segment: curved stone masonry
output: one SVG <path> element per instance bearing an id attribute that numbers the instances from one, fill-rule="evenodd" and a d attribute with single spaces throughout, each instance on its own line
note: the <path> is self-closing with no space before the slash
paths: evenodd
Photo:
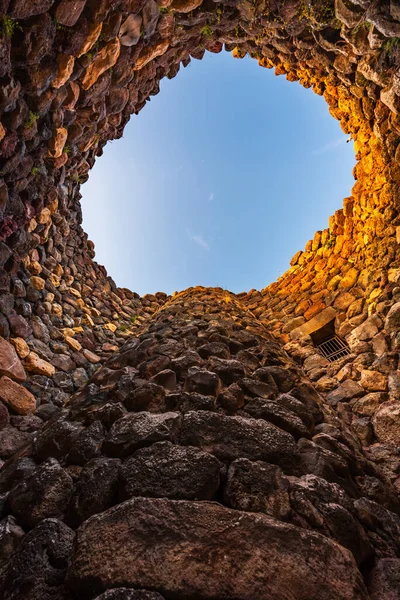
<path id="1" fill-rule="evenodd" d="M 201 58 L 206 50 L 219 53 L 225 45 L 238 59 L 248 53 L 266 67 L 323 95 L 333 116 L 340 120 L 343 130 L 354 139 L 358 162 L 354 170 L 356 184 L 325 230 L 316 233 L 303 252 L 297 253 L 288 272 L 278 282 L 259 292 L 253 291 L 240 299 L 287 344 L 292 333 L 327 308 L 335 308 L 338 334 L 350 337 L 352 356 L 331 366 L 315 354 L 309 339 L 286 347 L 303 365 L 320 392 L 327 394 L 352 421 L 365 446 L 373 446 L 375 459 L 395 464 L 399 434 L 394 425 L 399 415 L 398 335 L 399 293 L 398 151 L 400 135 L 398 65 L 400 61 L 400 23 L 397 2 L 360 0 L 274 0 L 252 3 L 247 0 L 220 2 L 187 0 L 3 0 L 0 4 L 0 81 L 0 217 L 0 335 L 14 346 L 28 375 L 23 385 L 0 366 L 0 372 L 9 379 L 0 381 L 2 423 L 9 429 L 0 436 L 0 458 L 7 458 L 64 402 L 135 329 L 167 300 L 165 293 L 141 298 L 129 290 L 119 289 L 95 261 L 93 245 L 81 229 L 80 186 L 108 140 L 119 138 L 132 113 L 138 113 L 150 96 L 158 93 L 161 77 L 174 77 L 193 58 Z M 14 351 L 3 341 L 5 365 Z M 34 401 L 40 410 L 31 416 Z M 12 409 L 8 418 L 4 406 Z"/>
<path id="2" fill-rule="evenodd" d="M 106 142 L 120 137 L 132 113 L 138 113 L 150 96 L 158 93 L 161 77 L 174 77 L 193 58 L 201 58 L 206 50 L 219 53 L 225 45 L 238 59 L 248 53 L 266 67 L 324 96 L 332 114 L 355 142 L 357 162 L 354 172 L 357 181 L 350 195 L 329 222 L 329 228 L 320 232 L 292 259 L 292 267 L 278 282 L 261 291 L 238 297 L 285 343 L 296 360 L 300 360 L 321 393 L 331 395 L 357 430 L 365 446 L 372 446 L 376 459 L 395 464 L 399 434 L 394 425 L 399 415 L 398 335 L 399 291 L 398 143 L 400 138 L 398 65 L 400 61 L 400 17 L 396 1 L 342 0 L 229 1 L 167 0 L 4 0 L 0 1 L 0 111 L 1 117 L 0 140 L 0 336 L 12 343 L 28 375 L 24 384 L 1 367 L 0 389 L 2 424 L 8 428 L 0 437 L 0 458 L 7 458 L 84 382 L 167 298 L 164 293 L 142 298 L 116 285 L 95 261 L 93 245 L 81 229 L 80 187 Z M 317 356 L 309 339 L 293 344 L 289 338 L 300 326 L 332 306 L 336 311 L 336 328 L 340 335 L 350 337 L 352 356 L 331 366 Z M 5 365 L 14 351 L 2 340 Z M 34 401 L 40 410 L 31 417 Z M 4 406 L 12 409 L 8 418 Z M 16 386 L 22 383 L 29 393 Z"/>
<path id="3" fill-rule="evenodd" d="M 0 474 L 1 590 L 5 599 L 60 599 L 95 598 L 123 600 L 254 598 L 282 599 L 363 598 L 391 600 L 399 593 L 399 421 L 400 405 L 399 350 L 400 299 L 399 282 L 399 119 L 400 9 L 397 1 L 347 0 L 227 0 L 0 0 L 0 459 L 7 460 Z M 143 297 L 118 287 L 94 259 L 94 247 L 81 228 L 80 187 L 107 141 L 121 137 L 125 124 L 158 90 L 161 77 L 174 77 L 193 58 L 201 59 L 205 51 L 220 52 L 224 47 L 238 59 L 248 53 L 261 64 L 325 97 L 331 113 L 355 142 L 357 161 L 353 191 L 329 222 L 293 259 L 288 273 L 265 289 L 235 296 L 221 290 L 194 289 L 169 298 L 163 293 Z M 317 353 L 308 334 L 318 325 L 334 319 L 337 334 L 347 339 L 352 353 L 330 365 Z"/>
<path id="4" fill-rule="evenodd" d="M 197 287 L 180 294 L 152 317 L 141 335 L 129 339 L 68 402 L 66 407 L 36 434 L 30 446 L 16 454 L 0 472 L 0 490 L 2 501 L 1 587 L 3 600 L 84 599 L 198 599 L 282 600 L 395 598 L 399 590 L 400 504 L 395 490 L 383 473 L 364 456 L 358 438 L 323 400 L 308 380 L 261 323 L 227 292 Z"/>

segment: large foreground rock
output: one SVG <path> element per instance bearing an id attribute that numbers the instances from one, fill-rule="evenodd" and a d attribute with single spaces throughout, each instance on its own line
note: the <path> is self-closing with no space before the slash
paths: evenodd
<path id="1" fill-rule="evenodd" d="M 265 516 L 245 513 L 225 508 L 215 503 L 135 498 L 90 519 L 78 530 L 76 547 L 67 578 L 70 587 L 81 592 L 99 592 L 110 587 L 142 587 L 155 590 L 168 598 L 179 600 L 209 599 L 254 600 L 367 600 L 368 596 L 360 574 L 350 553 L 336 543 L 316 533 L 298 528 Z"/>

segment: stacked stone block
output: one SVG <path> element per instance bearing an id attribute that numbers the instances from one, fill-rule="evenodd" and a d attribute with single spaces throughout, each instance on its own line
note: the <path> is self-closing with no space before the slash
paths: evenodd
<path id="1" fill-rule="evenodd" d="M 1 589 L 4 600 L 67 599 L 205 598 L 272 599 L 363 599 L 392 598 L 398 592 L 400 505 L 394 489 L 383 473 L 364 456 L 360 442 L 345 422 L 335 414 L 265 328 L 226 291 L 196 288 L 179 295 L 150 320 L 143 334 L 130 340 L 100 368 L 83 389 L 71 397 L 63 411 L 36 434 L 30 445 L 10 459 L 0 474 L 2 507 L 1 546 Z"/>

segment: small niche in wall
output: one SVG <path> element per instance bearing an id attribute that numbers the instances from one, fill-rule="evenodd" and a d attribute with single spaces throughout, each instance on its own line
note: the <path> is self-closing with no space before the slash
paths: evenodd
<path id="1" fill-rule="evenodd" d="M 350 349 L 346 341 L 338 336 L 335 331 L 335 319 L 333 319 L 317 330 L 310 334 L 315 347 L 317 348 L 318 352 L 330 362 L 333 362 L 349 354 L 350 354 Z"/>

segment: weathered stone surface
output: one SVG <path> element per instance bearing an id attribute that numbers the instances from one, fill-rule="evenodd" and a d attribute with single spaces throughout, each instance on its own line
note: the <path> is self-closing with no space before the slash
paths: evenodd
<path id="1" fill-rule="evenodd" d="M 55 374 L 55 367 L 48 362 L 42 359 L 35 353 L 31 352 L 25 360 L 25 366 L 28 371 L 29 372 L 34 374 L 43 375 L 50 377 Z"/>
<path id="2" fill-rule="evenodd" d="M 347 292 L 343 292 L 335 299 L 334 306 L 334 307 L 342 310 L 346 310 L 353 302 L 355 298 L 351 293 Z"/>
<path id="3" fill-rule="evenodd" d="M 109 434 L 104 443 L 104 451 L 110 456 L 122 457 L 130 454 L 135 450 L 159 441 L 175 441 L 179 434 L 181 419 L 180 413 L 169 412 L 162 414 L 154 414 L 143 412 L 136 413 L 128 415 L 116 421 L 112 426 Z"/>
<path id="4" fill-rule="evenodd" d="M 179 598 L 216 598 L 282 600 L 289 597 L 307 600 L 311 597 L 318 599 L 347 600 L 367 599 L 367 592 L 350 553 L 321 535 L 285 524 L 263 515 L 253 515 L 221 507 L 216 504 L 136 498 L 91 519 L 79 530 L 76 549 L 68 576 L 69 585 L 74 589 L 93 589 L 93 584 L 100 590 L 111 586 L 130 585 L 136 587 L 145 586 Z"/>
<path id="5" fill-rule="evenodd" d="M 150 447 L 139 450 L 125 462 L 121 469 L 121 478 L 122 482 L 120 495 L 124 499 L 135 496 L 158 497 L 187 500 L 212 500 L 219 486 L 220 463 L 216 458 L 209 454 L 200 451 L 196 448 L 176 446 L 168 442 L 159 442 Z"/>
<path id="6" fill-rule="evenodd" d="M 277 388 L 274 381 L 266 383 L 265 382 L 252 379 L 248 378 L 245 378 L 240 381 L 240 386 L 246 395 L 260 397 L 264 399 L 270 398 L 274 398 L 277 392 Z"/>
<path id="7" fill-rule="evenodd" d="M 114 590 L 109 590 L 105 592 L 99 596 L 97 596 L 95 600 L 163 600 L 162 596 L 156 592 L 152 592 L 143 590 L 134 590 L 126 588 L 119 588 Z"/>
<path id="8" fill-rule="evenodd" d="M 60 55 L 58 57 L 58 71 L 57 76 L 52 82 L 52 87 L 57 89 L 64 85 L 68 80 L 73 72 L 74 64 L 74 56 Z"/>
<path id="9" fill-rule="evenodd" d="M 391 333 L 397 333 L 400 327 L 400 301 L 392 306 L 386 318 L 385 323 L 385 328 L 386 332 Z"/>
<path id="10" fill-rule="evenodd" d="M 31 434 L 24 432 L 20 431 L 11 425 L 8 425 L 0 430 L 0 458 L 4 459 L 8 459 L 20 449 L 27 445 L 31 440 Z"/>
<path id="11" fill-rule="evenodd" d="M 155 375 L 151 378 L 151 382 L 153 382 L 158 385 L 162 386 L 166 390 L 172 392 L 177 388 L 176 373 L 170 369 L 166 369 L 161 371 Z"/>
<path id="12" fill-rule="evenodd" d="M 62 586 L 71 552 L 74 539 L 74 532 L 63 523 L 55 519 L 46 519 L 22 539 L 16 551 L 12 556 L 5 573 L 4 588 L 4 598 L 8 600 L 43 600 L 66 599 Z"/>
<path id="13" fill-rule="evenodd" d="M 101 513 L 112 505 L 117 495 L 120 461 L 114 458 L 102 458 L 94 458 L 88 462 L 83 469 L 78 480 L 68 507 L 67 514 L 67 521 L 76 526 L 94 514 Z"/>
<path id="14" fill-rule="evenodd" d="M 63 416 L 56 421 L 52 420 L 38 434 L 34 445 L 35 453 L 40 460 L 44 460 L 51 457 L 59 459 L 64 457 L 67 453 L 71 444 L 77 437 L 82 430 L 81 425 L 67 421 Z"/>
<path id="15" fill-rule="evenodd" d="M 61 25 L 71 27 L 76 23 L 80 16 L 86 4 L 86 0 L 62 0 L 57 7 L 55 15 L 57 20 Z"/>
<path id="16" fill-rule="evenodd" d="M 268 425 L 269 419 L 298 438 L 299 457 L 282 466 L 291 482 L 291 518 L 298 527 L 315 529 L 351 550 L 367 581 L 376 560 L 397 555 L 396 520 L 378 515 L 382 505 L 398 511 L 390 481 L 399 490 L 396 404 L 400 398 L 399 354 L 400 252 L 399 198 L 400 67 L 400 12 L 395 2 L 311 2 L 229 3 L 156 0 L 0 0 L 0 179 L 0 335 L 11 342 L 31 370 L 0 374 L 34 394 L 39 411 L 34 415 L 6 415 L 4 402 L 0 402 L 0 457 L 7 458 L 16 450 L 40 463 L 56 456 L 76 487 L 89 462 L 103 460 L 103 440 L 128 411 L 218 413 L 209 426 L 213 429 L 262 397 L 265 411 L 253 413 Z M 107 141 L 120 138 L 131 114 L 137 114 L 159 87 L 161 78 L 172 77 L 193 58 L 201 59 L 205 51 L 220 52 L 223 46 L 239 58 L 250 54 L 262 65 L 324 96 L 332 115 L 356 146 L 355 186 L 340 208 L 291 261 L 291 268 L 268 288 L 235 295 L 220 289 L 196 288 L 170 296 L 160 293 L 142 297 L 116 285 L 94 258 L 94 248 L 81 227 L 80 187 Z M 197 444 L 224 454 L 226 464 L 249 448 L 257 458 L 264 438 L 250 426 L 231 431 L 224 424 L 220 441 L 208 432 Z M 100 497 L 93 510 L 104 510 L 119 501 L 111 470 L 119 471 L 119 462 L 106 463 L 103 486 L 91 487 L 96 469 L 87 478 L 87 498 Z M 347 339 L 352 353 L 328 363 L 314 346 L 334 333 Z M 69 600 L 71 593 L 52 582 L 50 590 L 27 582 L 12 595 Z M 356 513 L 340 494 L 293 481 L 303 473 L 338 484 L 358 503 Z M 90 515 L 83 487 L 66 509 L 65 519 L 75 526 Z M 5 487 L 0 506 L 12 518 L 6 497 L 11 487 L 32 474 L 16 468 L 16 479 Z M 155 381 L 164 393 L 135 397 L 137 388 L 150 386 Z M 213 498 L 223 503 L 228 464 L 222 466 L 220 487 Z M 55 415 L 67 400 L 61 423 Z M 330 496 L 330 502 L 314 499 L 319 494 Z M 376 505 L 362 505 L 363 498 L 375 501 Z M 178 432 L 166 440 L 181 441 Z M 303 424 L 313 439 L 306 439 Z"/>
<path id="17" fill-rule="evenodd" d="M 4 339 L 0 337 L 0 374 L 5 375 L 19 382 L 26 380 L 26 374 L 24 369 L 14 348 Z"/>
<path id="18" fill-rule="evenodd" d="M 221 389 L 221 383 L 217 375 L 213 372 L 192 368 L 194 369 L 189 369 L 188 375 L 185 381 L 185 390 L 189 392 L 197 392 L 201 394 L 215 396 L 218 394 Z"/>
<path id="19" fill-rule="evenodd" d="M 30 2 L 22 1 L 12 3 L 11 12 L 11 17 L 14 19 L 26 19 L 32 16 L 38 15 L 47 11 L 51 8 L 54 3 L 54 0 L 31 0 Z"/>
<path id="20" fill-rule="evenodd" d="M 54 134 L 49 143 L 49 156 L 55 159 L 60 158 L 63 152 L 68 135 L 67 129 L 63 127 L 59 127 L 55 130 Z M 39 277 L 32 277 L 31 279 L 33 287 L 37 290 L 40 291 L 44 289 L 44 280 Z"/>
<path id="21" fill-rule="evenodd" d="M 295 339 L 301 337 L 305 335 L 309 335 L 322 327 L 328 323 L 336 317 L 337 312 L 332 306 L 320 311 L 318 315 L 314 316 L 308 320 L 305 324 L 291 331 L 291 337 Z"/>
<path id="22" fill-rule="evenodd" d="M 110 41 L 99 53 L 91 65 L 87 68 L 86 73 L 82 81 L 82 86 L 85 91 L 94 85 L 94 84 L 102 74 L 113 66 L 116 62 L 120 53 L 120 41 L 117 39 Z"/>
<path id="23" fill-rule="evenodd" d="M 83 351 L 83 354 L 88 361 L 93 364 L 95 364 L 99 363 L 101 359 L 100 358 L 98 355 L 85 348 Z"/>
<path id="24" fill-rule="evenodd" d="M 17 517 L 20 522 L 30 527 L 34 527 L 44 519 L 54 517 L 58 517 L 63 514 L 66 509 L 72 493 L 73 487 L 73 483 L 71 478 L 64 470 L 55 459 L 50 459 L 41 465 L 26 479 L 13 487 L 8 498 L 8 502 L 12 511 Z"/>
<path id="25" fill-rule="evenodd" d="M 19 543 L 25 532 L 16 522 L 15 518 L 9 515 L 0 521 L 0 564 L 4 565 L 9 559 L 19 544 Z"/>
<path id="26" fill-rule="evenodd" d="M 140 30 L 142 22 L 142 16 L 135 14 L 130 14 L 121 26 L 119 33 L 119 37 L 121 45 L 130 47 L 137 44 L 140 38 L 141 31 Z"/>
<path id="27" fill-rule="evenodd" d="M 348 339 L 350 346 L 353 339 L 360 341 L 364 341 L 372 339 L 378 332 L 379 328 L 378 326 L 379 322 L 376 316 L 372 316 L 360 325 L 353 330 L 349 339 Z"/>
<path id="28" fill-rule="evenodd" d="M 367 536 L 357 519 L 353 515 L 352 502 L 346 495 L 341 486 L 328 482 L 321 478 L 313 475 L 307 475 L 297 480 L 291 480 L 289 493 L 293 520 L 308 528 L 317 526 L 318 530 L 325 535 L 332 537 L 342 546 L 351 551 L 358 565 L 362 565 L 366 561 L 372 558 L 373 552 L 371 545 Z"/>
<path id="29" fill-rule="evenodd" d="M 95 421 L 75 437 L 70 446 L 70 449 L 66 457 L 66 461 L 71 464 L 84 465 L 90 460 L 97 457 L 101 454 L 101 449 L 106 433 L 104 426 L 100 421 Z"/>
<path id="30" fill-rule="evenodd" d="M 361 396 L 364 391 L 362 386 L 358 382 L 348 379 L 342 384 L 334 390 L 327 394 L 327 401 L 333 406 L 337 406 L 338 402 L 347 401 L 355 397 Z"/>
<path id="31" fill-rule="evenodd" d="M 200 6 L 203 0 L 173 0 L 171 6 L 172 8 L 178 12 L 188 13 Z"/>
<path id="32" fill-rule="evenodd" d="M 362 370 L 361 375 L 360 383 L 368 392 L 379 391 L 386 391 L 387 387 L 387 380 L 384 374 L 371 370 Z"/>
<path id="33" fill-rule="evenodd" d="M 129 411 L 141 411 L 145 410 L 151 412 L 162 412 L 165 408 L 165 397 L 166 393 L 163 387 L 155 383 L 143 382 L 140 386 L 133 390 L 128 392 L 125 398 L 123 398 L 124 404 Z M 120 389 L 119 391 L 119 396 L 124 395 Z"/>
<path id="34" fill-rule="evenodd" d="M 179 410 L 183 413 L 200 410 L 209 411 L 216 411 L 216 399 L 213 397 L 200 394 L 193 392 L 189 393 L 183 392 L 181 393 L 173 393 L 166 396 L 165 401 L 167 409 L 172 411 Z"/>
<path id="35" fill-rule="evenodd" d="M 0 399 L 11 409 L 15 412 L 21 415 L 27 415 L 33 413 L 36 409 L 36 398 L 25 388 L 18 384 L 8 377 L 5 376 L 0 378 Z"/>
<path id="36" fill-rule="evenodd" d="M 278 402 L 262 399 L 254 399 L 247 403 L 244 411 L 244 413 L 254 418 L 263 419 L 272 423 L 284 430 L 290 433 L 297 439 L 301 437 L 309 437 L 310 433 L 300 418 L 290 410 Z"/>
<path id="37" fill-rule="evenodd" d="M 396 400 L 384 402 L 375 413 L 372 421 L 375 433 L 378 439 L 383 442 L 396 444 L 397 446 L 400 442 L 400 401 Z"/>
<path id="38" fill-rule="evenodd" d="M 201 411 L 194 411 L 184 415 L 180 440 L 183 445 L 196 446 L 224 461 L 231 461 L 237 458 L 247 458 L 251 460 L 262 460 L 280 465 L 290 470 L 295 469 L 297 458 L 296 444 L 292 436 L 274 425 L 262 420 L 239 417 L 227 417 L 213 413 Z"/>
<path id="39" fill-rule="evenodd" d="M 6 406 L 1 401 L 0 404 L 0 430 L 7 426 L 9 423 L 10 419 L 9 417 L 9 413 Z"/>
<path id="40" fill-rule="evenodd" d="M 159 43 L 153 47 L 147 48 L 143 53 L 138 59 L 133 70 L 137 71 L 143 68 L 156 57 L 162 55 L 167 51 L 169 44 L 168 40 L 164 40 Z"/>
<path id="41" fill-rule="evenodd" d="M 224 492 L 228 505 L 235 509 L 250 512 L 261 512 L 285 521 L 291 512 L 288 492 L 289 482 L 283 476 L 280 468 L 261 461 L 253 462 L 246 459 L 238 459 L 231 464 L 228 473 L 227 484 Z"/>
<path id="42" fill-rule="evenodd" d="M 368 590 L 371 600 L 398 600 L 400 592 L 400 559 L 392 558 L 383 558 L 377 562 L 376 566 L 373 570 L 371 574 Z"/>
<path id="43" fill-rule="evenodd" d="M 384 393 L 376 392 L 371 393 L 367 394 L 355 402 L 352 407 L 353 411 L 354 412 L 360 415 L 371 416 L 375 413 L 381 403 L 382 404 L 386 399 L 386 395 Z"/>
<path id="44" fill-rule="evenodd" d="M 11 338 L 10 340 L 11 344 L 15 347 L 17 353 L 20 359 L 24 359 L 28 355 L 30 351 L 28 346 L 24 339 L 22 338 Z"/>

